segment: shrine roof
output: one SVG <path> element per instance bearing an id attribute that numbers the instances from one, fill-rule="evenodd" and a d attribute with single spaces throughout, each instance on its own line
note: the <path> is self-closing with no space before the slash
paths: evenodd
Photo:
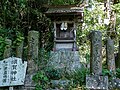
<path id="1" fill-rule="evenodd" d="M 49 9 L 48 10 L 46 13 L 47 14 L 69 14 L 67 13 L 72 14 L 73 14 L 73 15 L 77 13 L 78 14 L 83 12 L 83 8 L 81 7 L 75 6 L 71 5 L 73 6 L 69 5 L 64 5 L 66 6 L 48 6 Z"/>

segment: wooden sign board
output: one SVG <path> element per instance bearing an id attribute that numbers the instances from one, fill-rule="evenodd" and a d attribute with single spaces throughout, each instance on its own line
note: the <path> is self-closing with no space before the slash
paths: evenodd
<path id="1" fill-rule="evenodd" d="M 25 60 L 23 64 L 22 59 L 14 57 L 10 57 L 10 58 L 5 59 L 1 61 L 0 62 L 0 87 L 9 86 L 24 85 L 25 76 L 26 74 L 27 63 Z"/>

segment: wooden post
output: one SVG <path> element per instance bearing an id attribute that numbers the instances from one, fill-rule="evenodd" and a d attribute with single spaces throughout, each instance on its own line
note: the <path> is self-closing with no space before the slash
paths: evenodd
<path id="1" fill-rule="evenodd" d="M 102 74 L 102 33 L 99 31 L 92 31 L 90 35 L 91 41 L 91 59 L 90 63 L 91 65 L 90 64 L 91 73 L 92 73 L 96 75 Z"/>

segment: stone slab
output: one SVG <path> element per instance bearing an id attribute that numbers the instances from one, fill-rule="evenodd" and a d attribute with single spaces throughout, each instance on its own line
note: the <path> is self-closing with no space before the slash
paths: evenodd
<path id="1" fill-rule="evenodd" d="M 56 47 L 55 47 L 57 50 L 62 49 L 70 49 L 68 48 L 72 49 L 73 47 L 73 43 L 56 43 Z"/>
<path id="2" fill-rule="evenodd" d="M 0 62 L 0 87 L 9 86 L 24 85 L 24 81 L 26 73 L 27 64 L 26 60 L 23 64 L 22 59 L 14 57 L 10 57 L 1 61 Z"/>
<path id="3" fill-rule="evenodd" d="M 109 82 L 109 90 L 120 90 L 120 79 L 118 78 L 114 78 L 110 80 L 112 81 Z"/>
<path id="4" fill-rule="evenodd" d="M 93 89 L 98 90 L 108 90 L 108 76 L 104 76 L 92 75 L 87 75 L 86 78 L 86 88 L 91 89 L 92 89 L 95 90 Z"/>
<path id="5" fill-rule="evenodd" d="M 81 68 L 82 66 L 81 62 L 80 64 L 80 59 L 79 52 L 77 51 L 62 50 L 57 51 L 53 52 L 52 50 L 49 61 L 47 65 L 48 67 L 52 67 L 56 69 L 60 69 L 66 72 L 72 72 L 77 70 Z"/>

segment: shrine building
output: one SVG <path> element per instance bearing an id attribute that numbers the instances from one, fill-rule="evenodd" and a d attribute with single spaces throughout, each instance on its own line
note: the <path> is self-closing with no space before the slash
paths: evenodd
<path id="1" fill-rule="evenodd" d="M 79 49 L 77 49 L 76 41 L 76 37 L 77 27 L 79 23 L 83 23 L 83 8 L 71 5 L 65 5 L 63 6 L 48 6 L 49 9 L 48 10 L 45 14 L 46 14 L 48 18 L 50 18 L 54 25 L 54 50 L 61 50 L 59 49 L 71 50 L 75 51 Z"/>

